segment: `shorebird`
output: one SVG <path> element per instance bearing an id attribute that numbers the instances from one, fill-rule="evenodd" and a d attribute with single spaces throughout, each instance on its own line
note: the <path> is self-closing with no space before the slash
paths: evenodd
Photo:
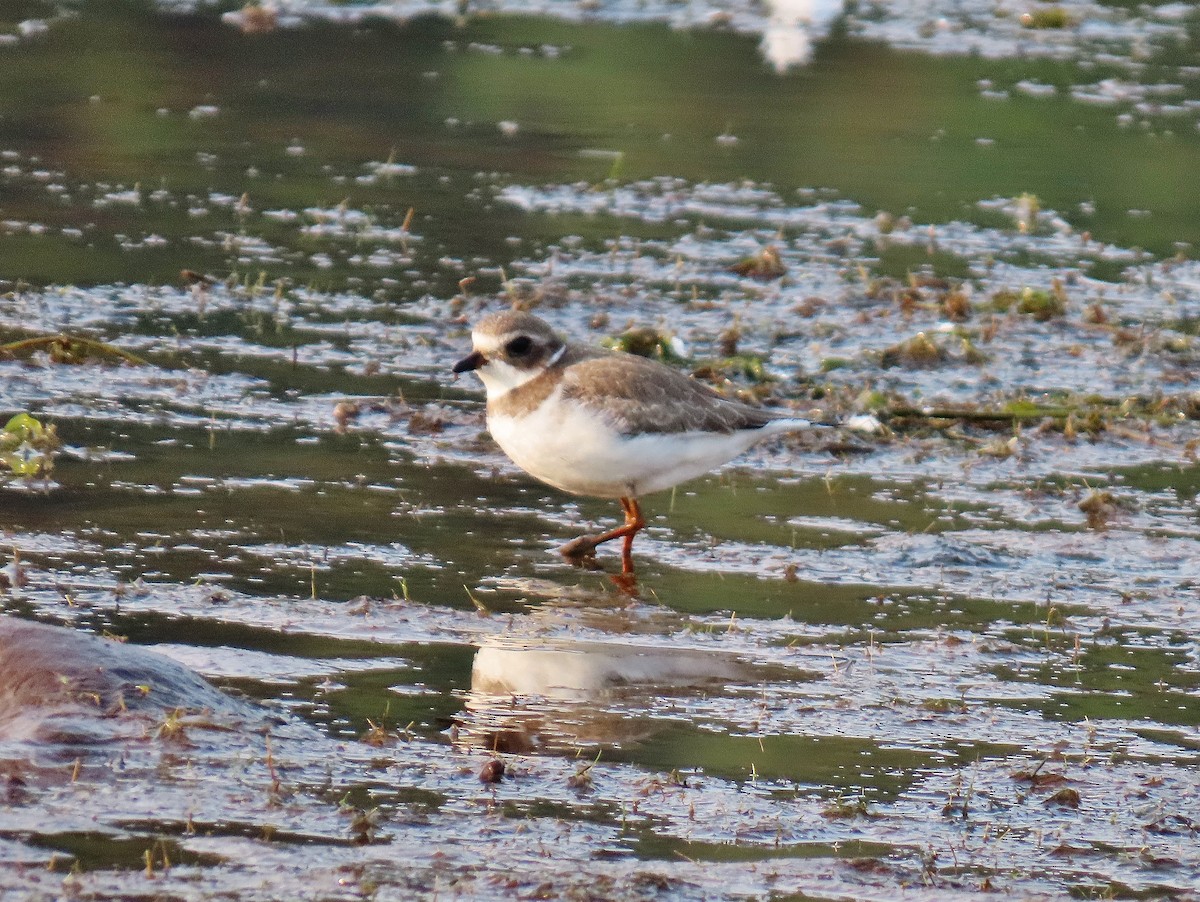
<path id="1" fill-rule="evenodd" d="M 454 374 L 476 371 L 487 392 L 487 425 L 494 439 L 517 466 L 540 481 L 571 494 L 620 499 L 625 524 L 601 534 L 580 536 L 561 548 L 564 556 L 577 562 L 591 558 L 599 544 L 623 538 L 622 573 L 633 575 L 632 547 L 635 535 L 646 525 L 637 499 L 710 472 L 770 436 L 810 428 L 809 421 L 785 416 L 722 397 L 706 385 L 659 362 L 635 355 L 567 343 L 544 321 L 526 312 L 506 311 L 485 316 L 472 330 L 473 351 L 453 366 Z"/>

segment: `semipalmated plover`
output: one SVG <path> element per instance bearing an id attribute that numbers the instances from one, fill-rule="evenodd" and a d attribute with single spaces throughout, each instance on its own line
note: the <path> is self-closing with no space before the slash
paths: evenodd
<path id="1" fill-rule="evenodd" d="M 707 386 L 659 362 L 631 354 L 569 344 L 540 319 L 525 312 L 507 311 L 488 315 L 473 328 L 473 352 L 452 366 L 455 374 L 475 370 L 487 390 L 487 428 L 512 461 L 536 479 L 573 494 L 620 499 L 625 515 L 624 525 L 597 536 L 582 536 L 563 547 L 562 554 L 577 561 L 591 555 L 599 544 L 623 538 L 623 574 L 633 573 L 631 552 L 634 536 L 646 525 L 636 499 L 696 477 L 728 461 L 768 437 L 809 427 L 808 421 L 783 416 L 722 397 Z"/>

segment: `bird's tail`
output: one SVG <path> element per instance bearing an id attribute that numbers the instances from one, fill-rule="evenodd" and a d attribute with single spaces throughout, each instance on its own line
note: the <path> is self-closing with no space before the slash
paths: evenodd
<path id="1" fill-rule="evenodd" d="M 764 433 L 772 435 L 789 433 L 801 431 L 822 430 L 830 427 L 823 424 L 816 424 L 803 418 L 783 417 L 768 421 L 763 427 Z"/>

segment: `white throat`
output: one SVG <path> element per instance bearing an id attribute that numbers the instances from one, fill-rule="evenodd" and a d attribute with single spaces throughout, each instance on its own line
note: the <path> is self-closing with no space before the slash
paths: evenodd
<path id="1" fill-rule="evenodd" d="M 544 371 L 545 367 L 525 368 L 517 368 L 502 360 L 494 359 L 475 370 L 485 387 L 488 400 L 495 400 L 537 377 Z"/>

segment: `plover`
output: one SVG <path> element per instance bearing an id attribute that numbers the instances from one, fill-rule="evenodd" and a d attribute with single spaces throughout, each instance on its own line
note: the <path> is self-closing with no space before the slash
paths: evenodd
<path id="1" fill-rule="evenodd" d="M 619 499 L 625 514 L 624 525 L 595 536 L 581 536 L 561 548 L 564 556 L 578 561 L 590 556 L 601 543 L 623 538 L 622 573 L 633 574 L 632 541 L 645 524 L 637 499 L 702 475 L 771 436 L 808 428 L 808 421 L 784 416 L 722 397 L 707 386 L 659 362 L 631 354 L 569 344 L 538 317 L 516 310 L 487 315 L 472 330 L 473 351 L 453 366 L 454 374 L 475 370 L 487 390 L 487 425 L 494 439 L 515 464 L 540 481 L 572 494 Z"/>

